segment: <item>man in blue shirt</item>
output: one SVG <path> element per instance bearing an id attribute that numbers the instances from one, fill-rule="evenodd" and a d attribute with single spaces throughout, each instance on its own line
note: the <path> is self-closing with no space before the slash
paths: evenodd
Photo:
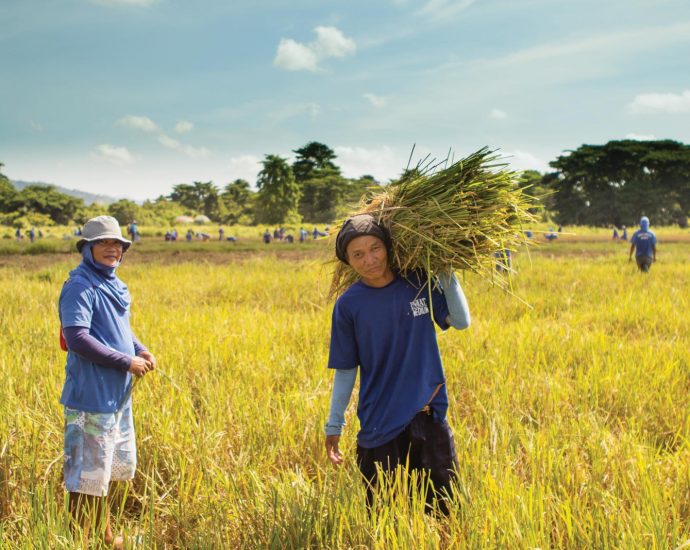
<path id="1" fill-rule="evenodd" d="M 631 261 L 633 252 L 635 251 L 636 261 L 639 270 L 643 272 L 648 272 L 653 262 L 656 261 L 656 237 L 654 233 L 649 230 L 649 219 L 644 215 L 640 220 L 640 229 L 634 233 L 631 239 L 631 246 L 629 254 L 629 261 Z"/>
<path id="2" fill-rule="evenodd" d="M 448 514 L 448 499 L 452 493 L 458 465 L 453 439 L 446 417 L 448 398 L 434 323 L 444 330 L 452 326 L 459 329 L 468 328 L 470 321 L 467 302 L 456 278 L 451 273 L 441 278 L 442 290 L 436 285 L 430 293 L 425 272 L 413 272 L 404 277 L 391 269 L 389 262 L 391 243 L 389 232 L 366 213 L 346 220 L 336 239 L 336 253 L 338 258 L 352 267 L 360 277 L 337 301 L 334 307 L 328 367 L 335 370 L 331 408 L 326 428 L 326 449 L 329 460 L 338 467 L 344 460 L 338 446 L 345 412 L 350 399 L 358 367 L 360 372 L 360 392 L 357 412 L 361 428 L 357 438 L 357 462 L 365 481 L 368 505 L 373 505 L 378 478 L 377 466 L 387 473 L 405 465 L 428 476 L 433 485 L 433 491 L 427 491 L 425 498 L 429 511 L 437 504 L 441 512 Z"/>

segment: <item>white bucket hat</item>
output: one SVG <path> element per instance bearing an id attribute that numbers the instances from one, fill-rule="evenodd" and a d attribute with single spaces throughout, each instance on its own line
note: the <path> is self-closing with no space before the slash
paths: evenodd
<path id="1" fill-rule="evenodd" d="M 98 216 L 87 221 L 84 226 L 82 232 L 82 237 L 76 244 L 77 248 L 80 252 L 85 243 L 105 239 L 115 239 L 123 243 L 123 251 L 126 251 L 132 243 L 128 240 L 122 237 L 121 229 L 118 222 L 114 217 L 108 216 Z"/>

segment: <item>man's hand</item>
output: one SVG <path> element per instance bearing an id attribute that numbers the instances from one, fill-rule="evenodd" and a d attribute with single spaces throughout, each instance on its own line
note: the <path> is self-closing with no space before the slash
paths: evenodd
<path id="1" fill-rule="evenodd" d="M 149 371 L 153 369 L 153 365 L 147 360 L 142 357 L 136 356 L 132 358 L 130 365 L 129 372 L 135 375 L 140 377 L 145 375 Z"/>
<path id="2" fill-rule="evenodd" d="M 150 369 L 148 370 L 154 370 L 157 364 L 156 359 L 153 354 L 152 354 L 148 351 L 142 351 L 137 355 L 140 357 L 144 359 L 150 363 Z"/>
<path id="3" fill-rule="evenodd" d="M 343 462 L 344 458 L 339 449 L 339 445 L 340 435 L 331 435 L 326 437 L 326 441 L 325 442 L 327 455 L 332 464 L 337 467 Z"/>

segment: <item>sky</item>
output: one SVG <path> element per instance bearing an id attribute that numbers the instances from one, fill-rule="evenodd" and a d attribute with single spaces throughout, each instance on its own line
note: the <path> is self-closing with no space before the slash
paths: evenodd
<path id="1" fill-rule="evenodd" d="M 220 187 L 240 177 L 253 183 L 267 153 L 294 159 L 293 150 L 315 140 L 332 147 L 345 177 L 372 175 L 381 181 L 396 177 L 407 164 L 413 145 L 415 160 L 428 154 L 441 160 L 451 151 L 455 160 L 485 146 L 498 150 L 513 168 L 549 171 L 549 162 L 584 143 L 601 144 L 613 139 L 672 139 L 690 144 L 690 1 L 684 0 L 296 0 L 280 2 L 269 0 L 1 0 L 0 5 L 0 157 L 5 175 L 15 180 L 48 182 L 74 189 L 141 200 L 169 193 L 175 184 L 210 180 Z"/>

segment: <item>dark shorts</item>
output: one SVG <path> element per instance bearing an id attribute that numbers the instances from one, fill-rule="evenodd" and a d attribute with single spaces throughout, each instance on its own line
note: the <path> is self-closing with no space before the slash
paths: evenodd
<path id="1" fill-rule="evenodd" d="M 648 256 L 637 256 L 636 259 L 637 265 L 640 271 L 648 272 L 653 262 L 653 258 Z"/>
<path id="2" fill-rule="evenodd" d="M 377 466 L 386 474 L 394 472 L 398 466 L 407 466 L 408 470 L 420 472 L 422 481 L 431 480 L 432 490 L 428 490 L 426 483 L 422 485 L 428 510 L 433 510 L 435 502 L 442 513 L 448 514 L 448 499 L 452 498 L 453 484 L 457 477 L 458 463 L 453 437 L 447 421 L 435 422 L 431 414 L 420 412 L 404 430 L 395 439 L 380 446 L 372 448 L 357 447 L 357 461 L 367 489 L 367 503 L 372 507 L 379 480 Z"/>

